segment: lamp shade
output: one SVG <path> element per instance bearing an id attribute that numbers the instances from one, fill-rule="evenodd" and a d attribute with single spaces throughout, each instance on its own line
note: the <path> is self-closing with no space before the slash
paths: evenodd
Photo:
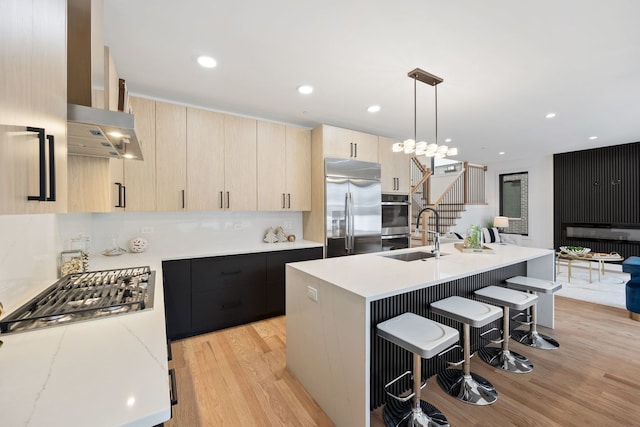
<path id="1" fill-rule="evenodd" d="M 508 217 L 502 216 L 496 216 L 494 219 L 493 223 L 494 227 L 501 228 L 505 228 L 509 227 L 509 224 Z"/>

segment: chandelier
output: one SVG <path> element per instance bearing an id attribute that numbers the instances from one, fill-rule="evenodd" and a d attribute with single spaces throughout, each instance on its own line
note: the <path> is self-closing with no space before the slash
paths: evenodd
<path id="1" fill-rule="evenodd" d="M 403 152 L 407 154 L 423 155 L 429 158 L 443 158 L 447 156 L 454 156 L 458 154 L 457 148 L 450 148 L 445 145 L 438 145 L 438 120 L 437 85 L 443 82 L 443 79 L 418 68 L 408 72 L 408 77 L 413 78 L 414 82 L 414 138 L 405 140 L 406 141 L 393 144 L 392 148 L 393 152 Z M 434 86 L 435 90 L 435 142 L 431 143 L 424 141 L 417 142 L 417 82 L 418 80 L 429 85 Z"/>

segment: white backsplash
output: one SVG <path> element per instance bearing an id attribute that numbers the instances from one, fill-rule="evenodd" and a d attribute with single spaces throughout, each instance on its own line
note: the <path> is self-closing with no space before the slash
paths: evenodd
<path id="1" fill-rule="evenodd" d="M 147 253 L 164 252 L 167 247 L 177 251 L 194 247 L 215 250 L 222 248 L 231 250 L 262 241 L 267 228 L 282 226 L 287 234 L 295 234 L 298 240 L 302 238 L 302 213 L 298 212 L 150 212 L 146 213 L 62 214 L 22 215 L 0 215 L 0 300 L 8 313 L 17 308 L 57 279 L 59 256 L 61 251 L 70 249 L 70 240 L 83 234 L 91 238 L 91 257 L 100 256 L 101 252 L 112 247 L 112 237 L 117 236 L 119 246 L 128 249 L 128 242 L 134 237 L 143 237 L 149 242 Z M 151 233 L 142 234 L 143 228 Z"/>

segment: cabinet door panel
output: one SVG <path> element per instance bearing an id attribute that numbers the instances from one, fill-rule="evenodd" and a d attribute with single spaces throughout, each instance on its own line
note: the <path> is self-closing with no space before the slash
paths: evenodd
<path id="1" fill-rule="evenodd" d="M 156 120 L 155 102 L 151 100 L 133 97 L 129 97 L 130 104 L 135 117 L 135 123 L 136 133 L 140 143 L 144 159 L 143 161 L 129 160 L 124 160 L 124 180 L 126 187 L 126 211 L 156 211 Z M 176 162 L 180 162 L 180 153 L 177 153 Z"/>
<path id="2" fill-rule="evenodd" d="M 265 279 L 265 256 L 261 254 L 248 254 L 244 255 L 225 256 L 192 260 L 192 287 L 194 293 L 210 292 L 230 285 L 234 285 L 242 283 L 263 283 Z"/>
<path id="3" fill-rule="evenodd" d="M 191 211 L 215 211 L 224 209 L 224 177 L 225 171 L 224 160 L 225 156 L 224 141 L 224 114 L 191 108 L 187 108 L 187 209 Z"/>
<path id="4" fill-rule="evenodd" d="M 167 335 L 169 339 L 181 338 L 190 335 L 192 331 L 191 318 L 191 313 L 192 309 L 191 304 L 191 260 L 177 260 L 175 261 L 165 261 L 162 263 L 165 312 Z"/>
<path id="5" fill-rule="evenodd" d="M 397 153 L 392 151 L 392 145 L 399 141 L 384 137 L 379 137 L 379 145 L 378 158 L 381 165 L 381 189 L 383 193 L 400 193 L 407 194 L 410 190 L 410 157 L 403 153 Z"/>
<path id="6" fill-rule="evenodd" d="M 225 185 L 227 194 L 225 205 L 231 210 L 253 211 L 257 210 L 256 137 L 256 120 L 235 116 L 225 115 Z"/>
<path id="7" fill-rule="evenodd" d="M 311 135 L 310 131 L 305 129 L 287 126 L 286 129 L 286 181 L 287 197 L 286 203 L 287 209 L 298 211 L 307 211 L 311 210 Z"/>
<path id="8" fill-rule="evenodd" d="M 286 209 L 287 177 L 288 172 L 287 167 L 288 166 L 286 149 L 285 126 L 273 123 L 257 121 L 257 175 L 258 209 L 262 211 Z"/>
<path id="9" fill-rule="evenodd" d="M 156 102 L 156 137 L 157 211 L 179 211 L 185 209 L 186 173 L 186 107 L 162 102 Z"/>
<path id="10" fill-rule="evenodd" d="M 264 283 L 255 284 L 250 282 L 230 284 L 218 287 L 215 291 L 192 295 L 192 323 L 194 332 L 209 331 L 234 326 L 253 321 L 264 315 L 265 311 L 265 290 Z"/>

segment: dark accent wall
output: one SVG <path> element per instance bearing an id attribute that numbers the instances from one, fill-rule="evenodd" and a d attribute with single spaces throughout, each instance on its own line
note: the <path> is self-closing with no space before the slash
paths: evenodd
<path id="1" fill-rule="evenodd" d="M 583 246 L 591 248 L 595 252 L 617 252 L 626 257 L 640 255 L 640 243 L 617 240 L 578 239 L 568 238 L 566 232 L 566 225 L 640 229 L 640 142 L 558 154 L 554 154 L 554 246 L 557 248 L 564 245 Z"/>
<path id="2" fill-rule="evenodd" d="M 413 361 L 411 353 L 376 335 L 376 324 L 406 312 L 411 312 L 458 329 L 460 333 L 460 344 L 462 344 L 462 324 L 430 312 L 430 303 L 454 295 L 475 299 L 473 291 L 491 285 L 500 285 L 508 278 L 520 275 L 527 276 L 527 263 L 523 262 L 433 286 L 371 302 L 371 358 L 370 409 L 373 410 L 385 403 L 386 395 L 384 391 L 384 385 L 412 368 Z M 480 339 L 480 333 L 493 327 L 501 328 L 503 319 L 499 319 L 482 328 L 471 328 L 471 353 L 483 347 L 488 343 Z M 424 379 L 448 367 L 446 363 L 435 357 L 428 360 L 422 360 L 422 373 Z M 399 393 L 411 388 L 410 380 L 406 377 L 404 382 L 400 381 L 397 388 L 394 392 Z M 511 322 L 512 329 L 519 325 L 515 322 Z M 472 363 L 481 363 L 478 359 L 474 358 Z"/>

